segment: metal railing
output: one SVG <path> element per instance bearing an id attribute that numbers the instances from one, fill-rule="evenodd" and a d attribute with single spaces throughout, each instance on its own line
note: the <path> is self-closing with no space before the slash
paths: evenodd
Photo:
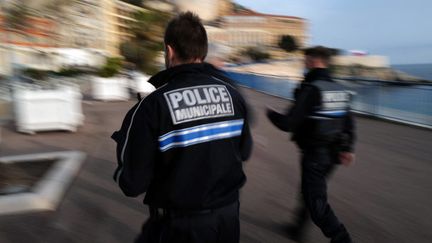
<path id="1" fill-rule="evenodd" d="M 352 107 L 353 111 L 372 116 L 400 122 L 432 129 L 432 85 L 428 84 L 421 84 L 417 85 L 413 84 L 405 83 L 385 82 L 373 80 L 368 80 L 338 79 L 336 81 L 346 86 L 348 90 L 355 92 Z M 269 94 L 292 100 L 294 89 L 298 86 L 298 82 L 285 79 L 259 75 L 229 72 L 230 77 L 236 81 L 238 85 L 244 86 Z"/>

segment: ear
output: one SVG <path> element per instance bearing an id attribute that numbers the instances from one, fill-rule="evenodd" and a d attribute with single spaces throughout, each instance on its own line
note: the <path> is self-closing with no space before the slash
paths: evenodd
<path id="1" fill-rule="evenodd" d="M 168 45 L 166 45 L 166 52 L 168 59 L 172 61 L 174 59 L 175 53 L 175 52 L 172 46 Z"/>

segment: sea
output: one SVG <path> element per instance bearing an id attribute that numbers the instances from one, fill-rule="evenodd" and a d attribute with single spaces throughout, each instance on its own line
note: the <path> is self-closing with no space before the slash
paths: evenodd
<path id="1" fill-rule="evenodd" d="M 408 74 L 422 78 L 428 80 L 432 80 L 432 64 L 406 64 L 402 65 L 392 65 L 391 67 L 394 69 L 404 72 Z"/>

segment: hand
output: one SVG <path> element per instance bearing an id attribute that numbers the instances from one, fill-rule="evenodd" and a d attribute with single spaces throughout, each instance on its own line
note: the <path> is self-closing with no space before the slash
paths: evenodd
<path id="1" fill-rule="evenodd" d="M 273 107 L 267 106 L 266 107 L 266 114 L 269 119 L 273 114 L 274 112 L 275 114 L 275 109 Z"/>
<path id="2" fill-rule="evenodd" d="M 339 155 L 339 160 L 342 165 L 346 166 L 350 166 L 350 165 L 354 164 L 355 158 L 355 157 L 354 153 L 348 152 L 340 152 Z"/>
<path id="3" fill-rule="evenodd" d="M 140 93 L 138 91 L 136 95 L 138 102 L 142 100 L 142 97 Z"/>

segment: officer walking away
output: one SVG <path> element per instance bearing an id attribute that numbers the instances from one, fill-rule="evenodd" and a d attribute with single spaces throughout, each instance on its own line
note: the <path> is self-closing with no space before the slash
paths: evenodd
<path id="1" fill-rule="evenodd" d="M 334 82 L 330 77 L 328 67 L 331 56 L 331 52 L 327 47 L 317 46 L 305 50 L 305 65 L 308 70 L 303 81 L 300 86 L 295 92 L 295 101 L 293 106 L 287 114 L 281 114 L 269 109 L 267 115 L 271 122 L 281 130 L 292 133 L 292 139 L 298 146 L 302 152 L 301 163 L 301 184 L 302 202 L 297 213 L 297 222 L 289 228 L 289 235 L 291 239 L 301 241 L 304 236 L 305 227 L 309 213 L 313 222 L 319 227 L 326 237 L 330 238 L 332 243 L 347 243 L 352 242 L 349 234 L 344 226 L 335 215 L 327 200 L 327 189 L 326 180 L 337 164 L 349 165 L 354 161 L 353 146 L 355 134 L 353 120 L 349 110 L 350 93 L 346 91 L 344 87 Z"/>
<path id="2" fill-rule="evenodd" d="M 185 12 L 172 19 L 167 26 L 164 38 L 166 70 L 155 75 L 150 82 L 156 84 L 158 89 L 140 101 L 126 114 L 121 129 L 113 134 L 112 138 L 117 142 L 117 157 L 119 165 L 113 176 L 126 196 L 135 197 L 146 192 L 144 202 L 149 208 L 150 216 L 135 242 L 186 243 L 234 243 L 239 242 L 239 190 L 244 184 L 246 179 L 241 163 L 249 158 L 252 146 L 252 141 L 248 123 L 248 113 L 245 102 L 236 89 L 230 85 L 231 81 L 209 64 L 203 63 L 207 53 L 208 44 L 206 32 L 198 16 L 190 12 Z"/>

